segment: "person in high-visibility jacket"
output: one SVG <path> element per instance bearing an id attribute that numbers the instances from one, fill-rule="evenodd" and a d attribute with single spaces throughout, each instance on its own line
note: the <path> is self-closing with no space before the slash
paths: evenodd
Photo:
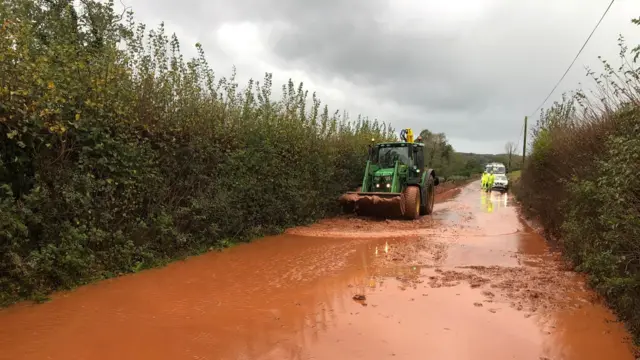
<path id="1" fill-rule="evenodd" d="M 492 169 L 487 176 L 486 186 L 487 192 L 490 192 L 492 189 L 495 178 L 495 174 L 494 176 Z"/>
<path id="2" fill-rule="evenodd" d="M 482 175 L 481 178 L 481 184 L 482 190 L 486 190 L 487 179 L 488 175 L 487 171 L 485 170 Z"/>

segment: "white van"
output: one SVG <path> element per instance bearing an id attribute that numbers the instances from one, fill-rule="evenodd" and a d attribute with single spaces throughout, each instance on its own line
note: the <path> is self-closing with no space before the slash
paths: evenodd
<path id="1" fill-rule="evenodd" d="M 503 163 L 495 162 L 491 162 L 484 167 L 487 172 L 493 170 L 494 177 L 494 181 L 493 186 L 491 190 L 498 190 L 503 192 L 507 191 L 509 186 L 509 182 L 506 173 L 506 167 Z"/>

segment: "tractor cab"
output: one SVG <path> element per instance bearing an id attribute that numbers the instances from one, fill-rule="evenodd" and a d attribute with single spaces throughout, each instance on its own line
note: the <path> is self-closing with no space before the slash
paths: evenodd
<path id="1" fill-rule="evenodd" d="M 410 129 L 406 129 L 401 132 L 401 142 L 378 143 L 374 145 L 370 145 L 368 176 L 365 176 L 363 191 L 384 192 L 398 192 L 408 184 L 416 184 L 420 182 L 425 165 L 424 156 L 424 144 L 413 141 L 413 135 Z M 371 179 L 370 183 L 367 179 Z"/>
<path id="2" fill-rule="evenodd" d="M 398 160 L 402 166 L 410 166 L 412 161 L 411 156 L 411 152 L 408 146 L 402 143 L 394 145 L 390 144 L 378 145 L 373 153 L 372 162 L 384 168 L 393 168 Z"/>
<path id="3" fill-rule="evenodd" d="M 421 177 L 421 173 L 424 169 L 424 145 L 417 143 L 398 142 L 396 143 L 380 143 L 373 147 L 370 159 L 370 173 L 373 179 L 372 188 L 368 191 L 397 192 L 402 186 L 400 179 L 405 179 L 410 184 L 413 180 L 418 181 Z M 397 180 L 394 187 L 394 178 L 398 179 Z"/>

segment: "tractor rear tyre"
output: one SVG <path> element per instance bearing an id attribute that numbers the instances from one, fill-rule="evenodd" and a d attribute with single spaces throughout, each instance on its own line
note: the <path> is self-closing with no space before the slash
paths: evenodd
<path id="1" fill-rule="evenodd" d="M 402 199 L 403 217 L 410 220 L 414 220 L 419 218 L 421 205 L 420 198 L 420 188 L 417 186 L 407 186 L 402 194 Z"/>
<path id="2" fill-rule="evenodd" d="M 430 175 L 425 185 L 425 189 L 424 198 L 425 200 L 420 209 L 420 215 L 427 215 L 432 214 L 435 201 L 435 182 L 434 177 Z"/>

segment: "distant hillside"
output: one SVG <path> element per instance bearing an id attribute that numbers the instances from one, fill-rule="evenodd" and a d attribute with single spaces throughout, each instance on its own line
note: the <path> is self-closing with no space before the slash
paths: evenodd
<path id="1" fill-rule="evenodd" d="M 510 166 L 508 154 L 482 154 L 458 152 L 448 143 L 448 139 L 444 133 L 434 133 L 425 128 L 419 135 L 425 145 L 425 159 L 428 166 L 435 169 L 438 176 L 448 177 L 453 176 L 463 176 L 467 177 L 475 174 L 482 173 L 485 165 L 491 162 L 501 162 L 505 164 L 509 170 L 517 170 L 521 168 L 521 156 L 516 155 L 512 155 Z M 509 142 L 505 148 L 515 149 L 515 144 Z"/>
<path id="2" fill-rule="evenodd" d="M 469 176 L 482 172 L 486 164 L 492 162 L 503 162 L 509 169 L 509 171 L 518 170 L 521 168 L 521 156 L 516 155 L 512 155 L 511 164 L 509 168 L 508 154 L 482 154 L 459 152 L 454 152 L 451 157 L 449 162 L 444 161 L 440 166 L 439 173 L 446 177 L 451 176 Z"/>

